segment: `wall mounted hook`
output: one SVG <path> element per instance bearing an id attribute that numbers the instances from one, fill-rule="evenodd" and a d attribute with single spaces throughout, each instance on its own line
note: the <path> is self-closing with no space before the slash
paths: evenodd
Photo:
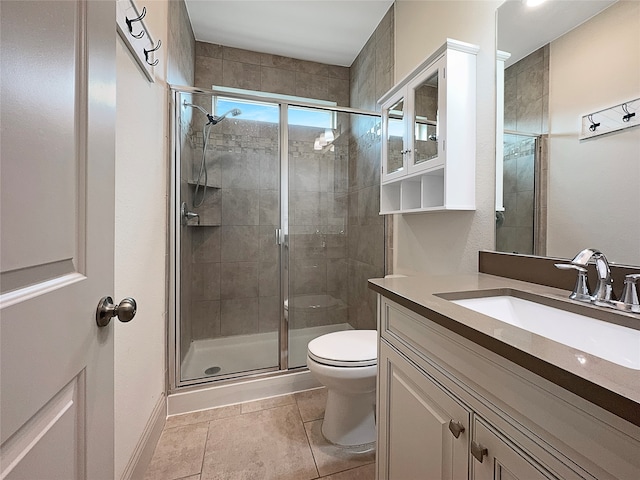
<path id="1" fill-rule="evenodd" d="M 134 37 L 135 38 L 139 39 L 143 37 L 145 33 L 143 29 L 139 34 L 134 34 L 132 24 L 135 22 L 142 21 L 142 20 L 146 15 L 146 7 L 143 7 L 142 12 L 138 17 L 133 19 L 129 19 L 128 17 L 125 17 L 125 21 L 127 25 L 130 35 Z"/>
<path id="2" fill-rule="evenodd" d="M 637 114 L 634 112 L 630 112 L 626 103 L 625 103 L 623 104 L 622 105 L 622 109 L 625 114 L 624 116 L 623 114 L 622 121 L 625 122 L 629 122 L 631 118 L 635 116 Z"/>
<path id="3" fill-rule="evenodd" d="M 591 115 L 588 115 L 588 121 L 592 124 L 588 127 L 591 132 L 595 132 L 598 126 L 599 128 L 600 124 L 601 123 L 595 123 L 593 120 L 593 114 L 589 114 Z"/>
<path id="4" fill-rule="evenodd" d="M 154 48 L 149 50 L 145 49 L 142 51 L 144 51 L 145 59 L 146 63 L 152 66 L 156 66 L 159 62 L 157 58 L 152 64 L 149 60 L 149 53 L 157 51 L 161 46 L 161 40 L 158 40 L 157 44 Z"/>

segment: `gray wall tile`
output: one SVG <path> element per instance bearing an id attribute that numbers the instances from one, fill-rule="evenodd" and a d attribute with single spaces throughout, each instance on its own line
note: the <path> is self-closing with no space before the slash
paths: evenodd
<path id="1" fill-rule="evenodd" d="M 225 225 L 219 228 L 221 240 L 220 239 L 221 250 L 220 261 L 225 262 L 255 262 L 259 261 L 259 226 L 237 226 Z"/>
<path id="2" fill-rule="evenodd" d="M 235 299 L 249 299 L 254 297 L 258 297 L 258 262 L 226 262 L 220 264 L 220 297 L 222 300 Z"/>
<path id="3" fill-rule="evenodd" d="M 259 305 L 258 296 L 251 298 L 221 300 L 221 335 L 226 336 L 256 333 L 259 329 Z"/>

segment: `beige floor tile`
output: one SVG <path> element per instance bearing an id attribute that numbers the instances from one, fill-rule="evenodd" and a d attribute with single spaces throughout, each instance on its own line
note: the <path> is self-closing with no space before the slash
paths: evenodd
<path id="1" fill-rule="evenodd" d="M 375 462 L 375 451 L 364 453 L 360 453 L 357 448 L 345 447 L 340 447 L 329 443 L 322 435 L 321 430 L 322 420 L 319 420 L 305 423 L 304 425 L 320 476 L 324 476 Z"/>
<path id="2" fill-rule="evenodd" d="M 200 480 L 200 475 L 198 474 L 199 475 L 187 476 L 189 477 L 184 477 L 178 480 Z"/>
<path id="3" fill-rule="evenodd" d="M 172 480 L 199 474 L 201 469 L 208 429 L 208 422 L 168 429 L 163 431 L 145 476 L 146 480 Z"/>
<path id="4" fill-rule="evenodd" d="M 281 395 L 274 397 L 268 398 L 256 401 L 248 402 L 241 405 L 242 408 L 241 411 L 244 414 L 258 411 L 281 406 L 295 404 L 296 402 L 294 395 Z"/>
<path id="5" fill-rule="evenodd" d="M 303 422 L 321 419 L 324 417 L 324 413 L 327 397 L 327 389 L 323 387 L 318 389 L 308 390 L 294 394 Z"/>
<path id="6" fill-rule="evenodd" d="M 375 463 L 370 464 L 359 467 L 342 472 L 330 475 L 325 477 L 320 477 L 324 480 L 375 480 Z"/>
<path id="7" fill-rule="evenodd" d="M 205 410 L 190 413 L 181 415 L 169 416 L 166 421 L 165 428 L 166 429 L 193 424 L 207 422 L 217 419 L 229 417 L 241 414 L 241 404 L 227 406 Z"/>
<path id="8" fill-rule="evenodd" d="M 297 406 L 292 404 L 210 422 L 209 433 L 202 471 L 201 480 L 305 480 L 317 478 L 318 475 L 298 411 Z"/>

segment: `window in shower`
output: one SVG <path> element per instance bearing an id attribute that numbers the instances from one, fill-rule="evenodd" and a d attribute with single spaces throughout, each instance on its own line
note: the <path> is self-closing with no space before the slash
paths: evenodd
<path id="1" fill-rule="evenodd" d="M 280 115 L 278 106 L 274 105 L 270 108 L 264 108 L 264 104 L 250 99 L 227 97 L 223 95 L 213 96 L 213 106 L 214 114 L 219 115 L 237 108 L 241 110 L 247 119 L 272 123 L 279 123 Z M 289 106 L 288 113 L 288 125 L 296 125 L 325 128 L 335 128 L 336 116 L 335 111 L 318 109 Z M 312 103 L 323 106 L 336 107 L 336 102 L 323 101 L 302 97 L 286 95 L 267 94 L 271 98 L 276 98 L 284 102 L 301 103 Z M 218 90 L 252 95 L 258 97 L 266 97 L 265 92 L 248 91 L 232 88 L 218 87 Z"/>

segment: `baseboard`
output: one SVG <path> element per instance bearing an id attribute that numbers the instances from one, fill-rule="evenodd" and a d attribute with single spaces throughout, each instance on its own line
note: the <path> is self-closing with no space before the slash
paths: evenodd
<path id="1" fill-rule="evenodd" d="M 308 370 L 276 376 L 235 382 L 222 385 L 190 390 L 169 395 L 167 401 L 167 415 L 175 415 L 250 401 L 307 390 L 321 386 Z"/>
<path id="2" fill-rule="evenodd" d="M 167 404 L 165 395 L 162 394 L 154 408 L 137 445 L 122 475 L 121 480 L 143 480 L 148 466 L 150 462 L 166 421 L 167 413 Z"/>

